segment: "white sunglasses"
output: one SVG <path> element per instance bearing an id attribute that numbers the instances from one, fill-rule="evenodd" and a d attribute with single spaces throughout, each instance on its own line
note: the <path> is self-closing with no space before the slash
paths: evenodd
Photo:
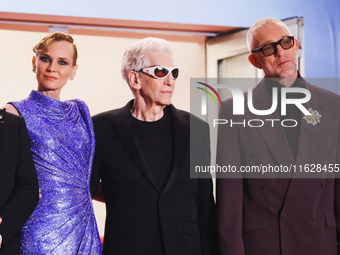
<path id="1" fill-rule="evenodd" d="M 175 68 L 159 66 L 153 66 L 151 67 L 143 68 L 138 71 L 138 72 L 142 72 L 148 74 L 153 77 L 157 79 L 166 77 L 169 73 L 171 73 L 174 80 L 175 79 L 178 77 L 179 73 L 179 69 L 175 67 Z"/>

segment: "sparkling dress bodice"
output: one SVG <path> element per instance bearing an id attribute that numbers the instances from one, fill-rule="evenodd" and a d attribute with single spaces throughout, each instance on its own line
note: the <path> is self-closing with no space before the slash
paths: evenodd
<path id="1" fill-rule="evenodd" d="M 28 98 L 17 102 L 11 102 L 25 119 L 31 142 L 31 149 L 37 172 L 42 196 L 37 207 L 23 228 L 21 236 L 21 253 L 34 255 L 45 254 L 59 254 L 64 255 L 83 254 L 94 255 L 101 254 L 101 244 L 95 219 L 89 186 L 95 145 L 95 137 L 91 118 L 87 106 L 81 100 L 60 101 L 50 98 L 36 91 L 32 91 Z"/>

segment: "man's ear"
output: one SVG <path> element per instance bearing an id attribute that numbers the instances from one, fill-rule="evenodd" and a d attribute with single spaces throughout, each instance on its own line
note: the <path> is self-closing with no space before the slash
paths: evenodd
<path id="1" fill-rule="evenodd" d="M 128 75 L 129 80 L 129 84 L 131 87 L 132 88 L 137 90 L 141 88 L 140 81 L 140 79 L 138 73 L 134 71 L 130 71 Z"/>
<path id="2" fill-rule="evenodd" d="M 33 56 L 32 61 L 32 71 L 35 72 L 36 72 L 36 58 L 37 57 Z"/>
<path id="3" fill-rule="evenodd" d="M 255 54 L 250 54 L 248 57 L 249 62 L 255 67 L 259 69 L 262 69 L 261 65 L 259 64 L 254 55 Z"/>
<path id="4" fill-rule="evenodd" d="M 295 39 L 294 46 L 294 48 L 295 46 L 298 51 L 299 43 L 298 41 L 295 37 L 294 41 Z"/>

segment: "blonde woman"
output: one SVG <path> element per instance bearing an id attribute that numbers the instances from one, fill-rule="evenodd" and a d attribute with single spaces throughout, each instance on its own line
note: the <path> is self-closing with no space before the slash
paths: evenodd
<path id="1" fill-rule="evenodd" d="M 33 49 L 36 54 L 32 61 L 38 84 L 37 91 L 32 91 L 28 98 L 21 101 L 9 103 L 6 107 L 8 111 L 24 117 L 28 130 L 31 142 L 31 149 L 37 172 L 42 196 L 36 209 L 22 230 L 21 241 L 21 254 L 69 254 L 89 254 L 93 255 L 101 254 L 101 245 L 93 210 L 90 189 L 90 180 L 95 141 L 92 122 L 87 106 L 81 100 L 60 101 L 60 92 L 69 79 L 73 79 L 77 69 L 77 50 L 71 36 L 60 32 L 55 32 L 42 39 Z"/>

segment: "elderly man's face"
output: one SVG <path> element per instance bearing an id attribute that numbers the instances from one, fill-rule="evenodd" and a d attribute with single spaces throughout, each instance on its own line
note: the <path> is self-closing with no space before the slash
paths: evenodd
<path id="1" fill-rule="evenodd" d="M 295 44 L 291 49 L 285 50 L 280 46 L 282 45 L 277 45 L 277 53 L 266 57 L 259 51 L 252 53 L 249 57 L 250 62 L 256 67 L 262 69 L 263 69 L 266 78 L 297 78 L 297 65 L 298 47 L 298 43 L 295 39 Z M 290 35 L 286 28 L 274 23 L 269 23 L 260 28 L 254 33 L 253 38 L 253 45 L 252 49 L 257 48 L 269 43 L 276 42 L 285 37 Z"/>
<path id="2" fill-rule="evenodd" d="M 171 104 L 171 99 L 174 91 L 175 85 L 175 80 L 170 72 L 166 77 L 160 78 L 155 78 L 145 73 L 141 73 L 140 77 L 141 81 L 141 85 L 140 94 L 148 105 L 156 106 L 165 106 Z M 172 56 L 168 52 L 164 51 L 155 51 L 148 55 L 150 63 L 148 67 L 157 66 L 169 67 L 173 68 L 174 64 Z"/>

